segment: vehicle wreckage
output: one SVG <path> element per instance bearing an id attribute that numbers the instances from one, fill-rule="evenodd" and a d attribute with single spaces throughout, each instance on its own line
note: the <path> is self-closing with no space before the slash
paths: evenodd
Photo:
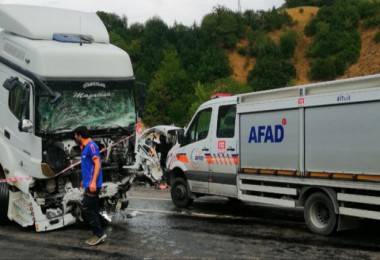
<path id="1" fill-rule="evenodd" d="M 170 129 L 160 128 L 148 129 L 139 139 L 135 139 L 136 124 L 135 91 L 138 86 L 135 82 L 131 60 L 128 54 L 110 43 L 108 33 L 103 23 L 96 14 L 55 8 L 0 4 L 0 97 L 0 223 L 14 221 L 24 227 L 34 226 L 37 232 L 57 229 L 74 223 L 81 219 L 81 203 L 82 197 L 80 161 L 81 157 L 80 147 L 74 142 L 73 130 L 80 125 L 87 126 L 91 136 L 102 152 L 103 186 L 100 192 L 101 211 L 106 214 L 127 208 L 127 193 L 136 177 L 144 175 L 153 182 L 161 181 L 163 173 L 161 159 L 164 154 L 158 139 L 160 135 L 170 142 L 175 138 L 169 133 Z"/>

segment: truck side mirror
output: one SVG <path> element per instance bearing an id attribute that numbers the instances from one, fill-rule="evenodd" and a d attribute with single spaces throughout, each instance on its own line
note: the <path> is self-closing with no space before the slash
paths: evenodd
<path id="1" fill-rule="evenodd" d="M 22 84 L 21 83 L 18 78 L 19 77 L 12 77 L 7 79 L 6 79 L 3 84 L 3 87 L 9 91 L 12 91 L 18 84 Z"/>
<path id="2" fill-rule="evenodd" d="M 27 132 L 31 133 L 33 128 L 33 123 L 28 119 L 24 119 L 26 118 L 19 120 L 19 130 L 23 132 Z"/>
<path id="3" fill-rule="evenodd" d="M 26 132 L 32 132 L 33 127 L 33 123 L 29 120 L 30 113 L 29 112 L 30 89 L 30 88 L 29 84 L 25 83 L 23 85 L 23 95 L 22 104 L 22 117 L 20 121 L 19 122 L 19 127 L 18 125 L 19 131 Z"/>

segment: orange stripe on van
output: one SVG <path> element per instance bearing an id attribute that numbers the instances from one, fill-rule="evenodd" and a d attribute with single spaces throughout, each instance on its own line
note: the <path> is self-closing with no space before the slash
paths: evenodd
<path id="1" fill-rule="evenodd" d="M 328 178 L 332 175 L 331 174 L 324 172 L 306 172 L 306 176 L 309 177 L 319 177 Z"/>
<path id="2" fill-rule="evenodd" d="M 318 172 L 311 172 L 305 171 L 305 177 L 311 178 L 315 178 L 336 179 L 358 181 L 376 181 L 380 182 L 380 173 L 376 175 L 349 173 L 340 173 Z M 244 173 L 261 174 L 288 176 L 299 176 L 301 175 L 300 171 L 282 170 L 265 169 L 247 168 L 243 168 L 240 170 Z"/>
<path id="3" fill-rule="evenodd" d="M 297 171 L 282 170 L 278 170 L 277 173 L 277 175 L 292 176 L 298 175 L 297 172 Z"/>
<path id="4" fill-rule="evenodd" d="M 205 156 L 207 164 L 213 164 L 213 158 L 210 154 L 206 154 Z"/>
<path id="5" fill-rule="evenodd" d="M 238 165 L 239 163 L 239 159 L 238 154 L 232 154 L 233 161 L 235 165 Z"/>
<path id="6" fill-rule="evenodd" d="M 378 175 L 357 175 L 356 179 L 359 180 L 365 180 L 376 181 L 380 181 L 380 176 Z"/>
<path id="7" fill-rule="evenodd" d="M 176 156 L 178 160 L 184 163 L 189 163 L 189 160 L 186 154 L 177 154 Z"/>
<path id="8" fill-rule="evenodd" d="M 354 179 L 355 177 L 355 175 L 351 174 L 344 174 L 338 173 L 334 173 L 333 176 L 334 179 Z"/>

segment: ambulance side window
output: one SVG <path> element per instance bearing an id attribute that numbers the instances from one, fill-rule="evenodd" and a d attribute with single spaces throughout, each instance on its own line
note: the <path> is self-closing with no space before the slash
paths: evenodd
<path id="1" fill-rule="evenodd" d="M 235 105 L 229 105 L 227 106 L 220 106 L 219 109 L 218 113 L 217 132 L 217 138 L 232 138 L 234 137 L 235 129 L 236 107 Z"/>
<path id="2" fill-rule="evenodd" d="M 188 144 L 199 141 L 205 139 L 208 135 L 211 118 L 212 110 L 213 109 L 209 108 L 199 112 L 196 116 L 189 128 L 186 135 L 186 143 Z"/>
<path id="3" fill-rule="evenodd" d="M 17 84 L 14 89 L 12 89 L 9 93 L 9 99 L 8 101 L 9 107 L 11 111 L 16 117 L 16 118 L 20 120 L 22 116 L 23 110 L 23 106 L 24 90 L 21 84 Z"/>

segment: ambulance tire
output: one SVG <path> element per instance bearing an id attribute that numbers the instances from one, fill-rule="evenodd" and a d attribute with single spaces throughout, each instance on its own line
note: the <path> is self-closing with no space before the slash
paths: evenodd
<path id="1" fill-rule="evenodd" d="M 9 196 L 9 191 L 8 184 L 9 183 L 0 181 L 0 224 L 6 224 L 10 223 L 10 222 L 7 216 L 8 212 Z M 0 180 L 3 179 L 5 179 L 5 175 L 3 173 L 1 167 L 0 170 Z"/>
<path id="2" fill-rule="evenodd" d="M 335 212 L 333 203 L 329 197 L 325 193 L 317 192 L 308 197 L 305 204 L 304 212 L 304 216 L 307 227 L 308 226 L 309 230 L 316 234 L 327 236 L 331 234 L 336 231 L 337 223 L 337 215 Z"/>
<path id="3" fill-rule="evenodd" d="M 184 208 L 185 208 L 192 204 L 193 200 L 193 199 L 189 197 L 188 185 L 185 179 L 180 177 L 178 177 L 174 179 L 174 180 L 171 187 L 171 197 L 174 204 L 179 207 Z"/>

